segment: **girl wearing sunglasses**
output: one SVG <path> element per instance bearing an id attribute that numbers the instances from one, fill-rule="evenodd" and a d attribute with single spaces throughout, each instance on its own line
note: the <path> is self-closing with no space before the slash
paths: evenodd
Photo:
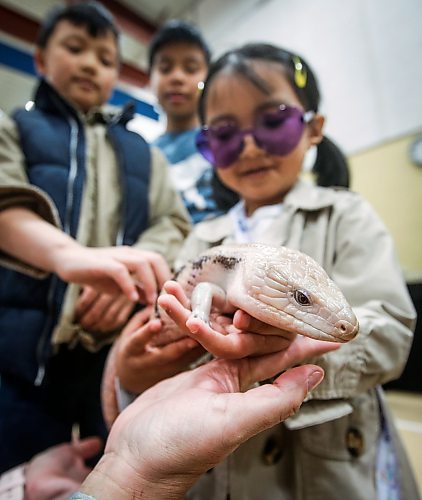
<path id="1" fill-rule="evenodd" d="M 259 242 L 296 248 L 308 254 L 320 263 L 341 288 L 359 319 L 360 332 L 356 339 L 315 360 L 326 371 L 325 379 L 309 396 L 298 412 L 284 423 L 260 434 L 241 446 L 224 462 L 210 471 L 197 482 L 188 495 L 189 499 L 273 500 L 285 498 L 306 499 L 412 499 L 419 498 L 410 467 L 384 401 L 381 385 L 399 376 L 407 360 L 415 319 L 415 313 L 397 262 L 391 237 L 373 210 L 359 195 L 343 189 L 324 188 L 301 181 L 300 174 L 307 149 L 323 140 L 324 117 L 318 112 L 319 92 L 314 73 L 303 59 L 283 49 L 265 44 L 250 44 L 227 53 L 211 65 L 200 103 L 200 111 L 203 127 L 197 138 L 198 150 L 212 163 L 221 182 L 239 195 L 240 201 L 225 215 L 196 225 L 180 255 L 186 260 L 215 245 L 239 242 Z M 212 352 L 216 344 L 220 353 L 236 358 L 235 345 L 230 343 L 231 336 L 221 334 L 207 325 L 199 326 L 190 334 Z M 187 332 L 184 322 L 189 315 L 188 302 L 174 283 L 165 287 L 171 295 L 163 295 L 160 301 Z M 248 330 L 252 323 L 236 324 L 237 312 L 232 325 Z M 120 352 L 120 367 L 125 367 L 125 354 Z M 138 380 L 148 378 L 146 371 L 139 373 Z M 124 369 L 118 374 L 124 387 Z M 261 324 L 256 333 L 267 333 Z"/>

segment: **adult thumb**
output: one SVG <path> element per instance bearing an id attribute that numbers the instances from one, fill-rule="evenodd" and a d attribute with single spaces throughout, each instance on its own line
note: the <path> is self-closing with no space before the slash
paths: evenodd
<path id="1" fill-rule="evenodd" d="M 316 387 L 322 380 L 324 376 L 323 368 L 313 365 L 304 365 L 287 370 L 271 384 L 265 384 L 249 390 L 242 394 L 237 394 L 230 406 L 230 420 L 233 424 L 233 431 L 237 431 L 238 445 L 257 434 L 283 421 L 297 412 L 309 391 Z"/>

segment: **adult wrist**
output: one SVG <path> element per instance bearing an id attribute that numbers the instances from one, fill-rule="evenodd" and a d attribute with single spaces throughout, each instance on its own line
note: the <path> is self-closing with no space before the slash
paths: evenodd
<path id="1" fill-rule="evenodd" d="M 108 500 L 119 498 L 119 500 L 132 500 L 137 498 L 159 500 L 183 500 L 187 491 L 193 483 L 188 484 L 174 478 L 157 477 L 150 471 L 141 471 L 133 467 L 121 457 L 113 453 L 109 453 L 104 455 L 93 471 L 89 475 L 83 483 L 79 492 L 97 499 Z"/>
<path id="2" fill-rule="evenodd" d="M 26 477 L 25 472 L 26 468 L 26 464 L 22 464 L 0 475 L 0 498 L 6 498 L 10 500 L 24 500 L 25 496 L 25 487 Z"/>

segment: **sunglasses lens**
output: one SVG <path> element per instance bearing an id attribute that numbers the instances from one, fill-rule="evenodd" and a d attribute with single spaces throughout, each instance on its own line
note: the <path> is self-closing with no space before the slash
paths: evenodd
<path id="1" fill-rule="evenodd" d="M 215 158 L 213 153 L 210 147 L 208 137 L 208 130 L 202 128 L 197 135 L 195 140 L 197 149 L 201 153 L 204 158 L 214 165 L 215 163 Z"/>
<path id="2" fill-rule="evenodd" d="M 303 114 L 300 109 L 292 107 L 286 107 L 270 113 L 264 113 L 260 118 L 258 125 L 255 129 L 254 134 L 256 140 L 259 146 L 266 150 L 268 153 L 283 156 L 289 154 L 298 144 L 302 135 L 304 128 Z"/>
<path id="3" fill-rule="evenodd" d="M 199 133 L 196 140 L 197 147 L 200 153 L 217 168 L 225 168 L 232 164 L 238 157 L 243 147 L 243 135 L 237 126 L 228 124 L 223 126 L 202 130 Z"/>
<path id="4" fill-rule="evenodd" d="M 289 154 L 298 144 L 302 136 L 305 125 L 304 113 L 299 108 L 283 106 L 273 111 L 267 111 L 259 117 L 253 131 L 241 130 L 233 123 L 201 130 L 197 136 L 196 143 L 199 152 L 214 166 L 218 168 L 227 168 L 237 160 L 243 148 L 245 134 L 252 133 L 257 145 L 268 153 L 274 155 L 283 156 Z"/>

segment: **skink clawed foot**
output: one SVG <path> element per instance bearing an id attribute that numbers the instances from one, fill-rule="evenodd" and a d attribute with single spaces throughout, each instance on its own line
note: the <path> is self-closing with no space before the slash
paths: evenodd
<path id="1" fill-rule="evenodd" d="M 209 319 L 212 306 L 213 305 L 220 310 L 224 310 L 226 303 L 226 292 L 216 284 L 208 282 L 202 282 L 196 285 L 192 293 L 191 300 L 192 313 L 191 317 L 200 319 L 208 325 L 210 324 Z"/>

